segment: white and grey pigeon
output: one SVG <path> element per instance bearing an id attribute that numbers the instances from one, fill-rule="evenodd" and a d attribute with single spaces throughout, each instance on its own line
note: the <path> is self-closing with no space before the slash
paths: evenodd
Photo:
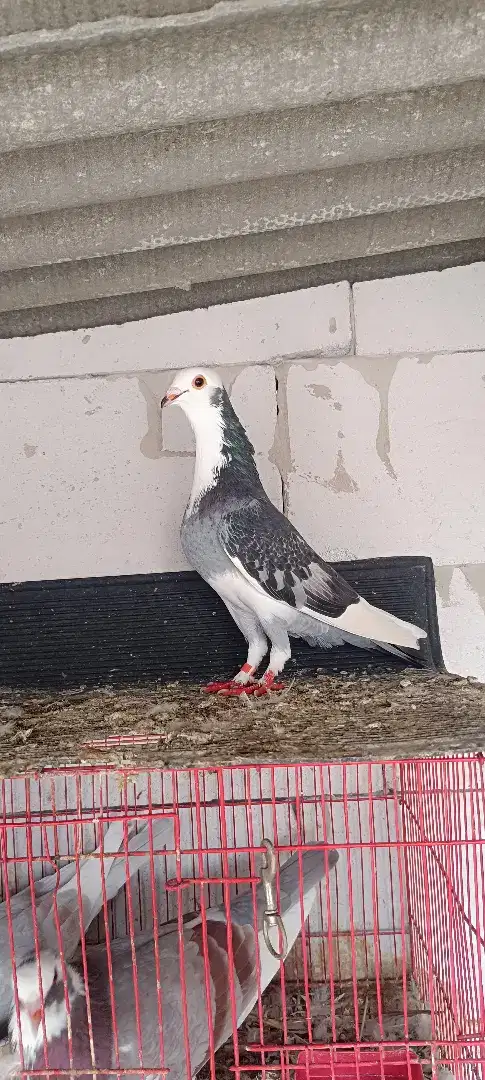
<path id="1" fill-rule="evenodd" d="M 155 942 L 146 935 L 133 951 L 129 939 L 111 942 L 113 1002 L 110 997 L 106 950 L 103 946 L 90 947 L 86 950 L 94 1064 L 91 1055 L 87 1008 L 86 986 L 82 972 L 71 964 L 65 965 L 66 985 L 59 956 L 47 951 L 39 956 L 42 982 L 43 1022 L 39 1022 L 40 999 L 38 967 L 35 960 L 17 969 L 21 1039 L 26 1069 L 79 1070 L 92 1074 L 94 1066 L 99 1070 L 134 1070 L 124 1075 L 143 1076 L 144 1070 L 169 1069 L 170 1080 L 190 1080 L 243 1022 L 279 969 L 280 961 L 270 953 L 264 941 L 262 925 L 266 902 L 262 884 L 231 899 L 229 934 L 225 904 L 187 918 L 181 935 L 176 921 L 163 927 L 157 942 L 159 967 L 155 958 Z M 337 863 L 339 853 L 315 847 L 292 855 L 280 871 L 279 905 L 289 948 L 294 944 L 316 898 L 318 885 L 327 871 Z M 9 1034 L 15 1051 L 20 1041 L 16 1010 L 12 1012 Z M 72 1038 L 72 1059 L 70 1063 L 66 993 L 69 997 Z M 231 1002 L 231 984 L 235 995 L 234 1017 Z M 44 1053 L 44 1024 L 46 1037 L 47 1062 Z M 150 1073 L 150 1080 L 157 1080 L 159 1073 Z M 189 1052 L 183 1031 L 187 1030 Z M 134 984 L 138 990 L 136 1009 Z"/>
<path id="2" fill-rule="evenodd" d="M 158 850 L 172 844 L 173 827 L 171 818 L 154 818 L 151 836 L 149 826 L 145 824 L 137 834 L 133 824 L 127 830 L 127 856 L 124 842 L 125 826 L 122 820 L 112 822 L 104 835 L 101 858 L 80 856 L 78 878 L 75 861 L 65 864 L 58 873 L 38 880 L 33 883 L 36 922 L 40 948 L 59 948 L 54 909 L 54 893 L 56 898 L 64 954 L 68 960 L 76 953 L 81 935 L 81 923 L 85 932 L 103 907 L 103 877 L 107 901 L 113 899 L 131 876 L 142 868 L 152 850 Z M 10 909 L 13 931 L 16 968 L 35 954 L 35 943 L 32 917 L 33 903 L 30 886 L 10 897 Z M 8 1023 L 13 1003 L 12 977 L 12 963 L 8 921 L 7 902 L 0 904 L 0 1024 Z M 78 883 L 82 899 L 82 916 L 79 912 Z M 94 854 L 98 855 L 101 850 L 99 846 Z"/>
<path id="3" fill-rule="evenodd" d="M 254 450 L 232 406 L 219 376 L 213 371 L 194 368 L 178 373 L 160 405 L 177 405 L 185 412 L 192 426 L 196 442 L 196 460 L 192 490 L 181 528 L 181 544 L 188 561 L 220 596 L 248 643 L 247 661 L 231 682 L 212 683 L 205 689 L 230 695 L 250 691 L 258 694 L 281 687 L 274 682 L 291 655 L 289 636 L 301 638 L 312 645 L 328 648 L 348 642 L 356 646 L 381 649 L 404 657 L 407 651 L 419 657 L 420 642 L 427 634 L 421 629 L 369 604 L 307 544 L 292 523 L 271 503 L 262 486 L 254 458 Z M 258 683 L 253 678 L 268 648 L 267 639 L 271 642 L 269 665 Z"/>

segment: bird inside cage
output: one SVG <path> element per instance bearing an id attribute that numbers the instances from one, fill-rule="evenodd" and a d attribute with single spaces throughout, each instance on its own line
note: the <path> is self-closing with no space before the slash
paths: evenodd
<path id="1" fill-rule="evenodd" d="M 24 963 L 30 963 L 36 946 L 41 951 L 58 947 L 59 938 L 62 953 L 69 960 L 75 955 L 81 937 L 98 915 L 105 903 L 115 898 L 130 877 L 139 871 L 150 858 L 150 848 L 165 848 L 170 842 L 171 818 L 154 818 L 151 827 L 147 823 L 137 832 L 137 822 L 128 825 L 121 817 L 109 824 L 100 846 L 93 852 L 80 857 L 78 864 L 73 858 L 49 876 L 38 879 L 12 896 L 8 892 L 5 900 L 0 906 L 0 1027 L 8 1023 L 14 1002 L 12 978 L 12 951 L 16 970 L 21 970 Z"/>
<path id="2" fill-rule="evenodd" d="M 58 951 L 41 948 L 36 956 L 16 965 L 14 972 L 15 1004 L 11 1011 L 9 1026 L 10 1043 L 26 1069 L 60 1072 L 72 1070 L 144 1071 L 160 1077 L 168 1069 L 173 1080 L 190 1080 L 241 1025 L 279 969 L 282 958 L 268 932 L 268 882 L 264 880 L 217 907 L 202 906 L 197 914 L 182 916 L 153 932 L 85 947 L 81 964 L 74 964 Z M 278 915 L 288 950 L 294 944 L 313 905 L 321 879 L 338 861 L 338 854 L 319 845 L 292 855 L 279 872 Z"/>

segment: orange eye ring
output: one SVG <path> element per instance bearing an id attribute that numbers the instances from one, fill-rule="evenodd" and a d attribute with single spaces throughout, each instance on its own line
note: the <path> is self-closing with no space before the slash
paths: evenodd
<path id="1" fill-rule="evenodd" d="M 196 389 L 201 389 L 205 386 L 207 381 L 204 376 L 198 374 L 192 381 L 192 386 Z"/>

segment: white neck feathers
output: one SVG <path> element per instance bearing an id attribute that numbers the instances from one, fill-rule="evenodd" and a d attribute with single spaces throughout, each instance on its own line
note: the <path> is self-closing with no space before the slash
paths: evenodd
<path id="1" fill-rule="evenodd" d="M 212 406 L 193 415 L 189 415 L 194 432 L 196 443 L 196 456 L 192 490 L 185 515 L 190 515 L 197 506 L 203 494 L 213 486 L 221 467 L 223 442 L 222 421 L 220 410 Z"/>

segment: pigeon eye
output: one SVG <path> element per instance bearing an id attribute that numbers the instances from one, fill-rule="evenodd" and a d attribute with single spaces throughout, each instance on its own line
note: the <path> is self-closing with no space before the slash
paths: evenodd
<path id="1" fill-rule="evenodd" d="M 206 380 L 204 376 L 200 375 L 193 379 L 192 384 L 194 388 L 199 389 L 203 388 L 206 384 Z"/>

